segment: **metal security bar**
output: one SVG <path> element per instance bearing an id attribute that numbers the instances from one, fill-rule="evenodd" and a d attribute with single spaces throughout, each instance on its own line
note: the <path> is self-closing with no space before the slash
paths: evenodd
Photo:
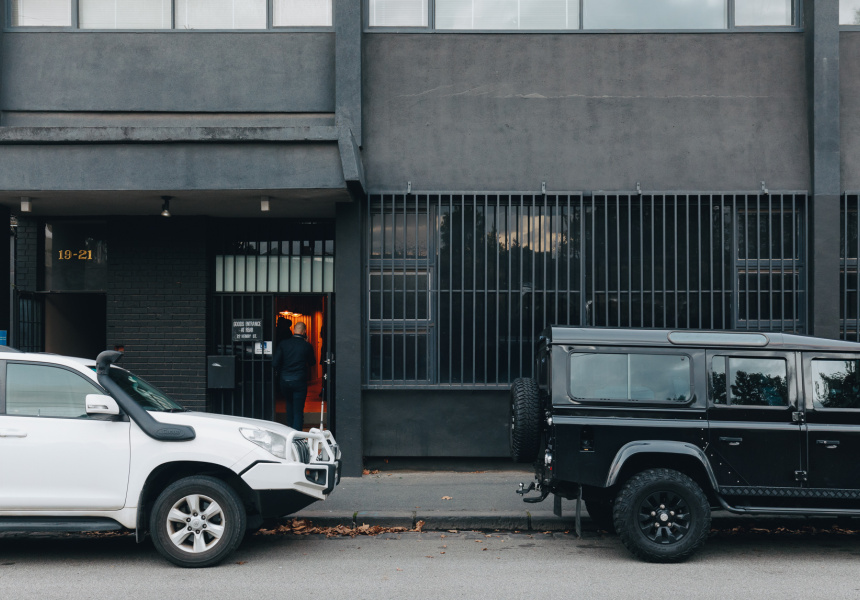
<path id="1" fill-rule="evenodd" d="M 216 293 L 239 293 L 270 292 L 293 293 L 330 293 L 334 291 L 334 239 L 333 224 L 329 222 L 302 223 L 295 221 L 261 221 L 237 226 L 235 222 L 221 224 L 218 236 L 220 246 L 216 252 L 214 280 Z"/>
<path id="2" fill-rule="evenodd" d="M 367 380 L 368 386 L 442 384 L 465 387 L 505 386 L 516 377 L 533 375 L 533 348 L 539 332 L 548 325 L 717 329 L 758 329 L 799 332 L 804 330 L 806 194 L 580 194 L 428 193 L 372 196 L 368 208 L 369 237 L 367 262 L 369 323 L 367 330 Z"/>
<path id="3" fill-rule="evenodd" d="M 860 213 L 857 208 L 860 204 L 860 192 L 844 193 L 841 200 L 840 223 L 840 329 L 842 339 L 854 341 L 860 341 L 860 294 L 858 294 L 858 258 L 860 254 Z"/>

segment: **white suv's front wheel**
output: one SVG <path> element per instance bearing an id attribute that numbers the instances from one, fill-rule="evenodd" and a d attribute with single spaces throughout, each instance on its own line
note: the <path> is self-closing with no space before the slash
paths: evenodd
<path id="1" fill-rule="evenodd" d="M 156 549 L 168 560 L 181 567 L 207 567 L 217 564 L 237 548 L 243 537 L 246 526 L 246 515 L 241 501 L 233 489 L 218 478 L 204 476 L 193 476 L 176 481 L 165 489 L 156 500 L 151 514 L 150 529 Z"/>

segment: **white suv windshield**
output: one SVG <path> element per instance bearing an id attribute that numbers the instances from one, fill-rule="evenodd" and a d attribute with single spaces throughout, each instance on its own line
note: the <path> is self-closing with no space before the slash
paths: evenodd
<path id="1" fill-rule="evenodd" d="M 182 412 L 186 410 L 162 392 L 141 378 L 123 369 L 116 367 L 110 367 L 109 374 L 112 380 L 116 383 L 141 406 L 146 410 L 157 412 Z"/>

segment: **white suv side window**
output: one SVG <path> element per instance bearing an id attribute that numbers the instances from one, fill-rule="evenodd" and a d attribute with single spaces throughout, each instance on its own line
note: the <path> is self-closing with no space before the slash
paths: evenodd
<path id="1" fill-rule="evenodd" d="M 6 395 L 6 411 L 8 415 L 75 418 L 86 418 L 85 398 L 87 394 L 104 393 L 82 377 L 66 369 L 49 365 L 35 364 L 7 363 Z"/>

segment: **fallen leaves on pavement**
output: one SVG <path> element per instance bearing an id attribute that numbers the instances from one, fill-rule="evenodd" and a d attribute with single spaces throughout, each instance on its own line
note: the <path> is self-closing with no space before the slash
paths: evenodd
<path id="1" fill-rule="evenodd" d="M 444 496 L 440 499 L 445 500 L 451 500 L 454 499 L 450 496 Z"/>
<path id="2" fill-rule="evenodd" d="M 294 519 L 282 524 L 275 528 L 259 530 L 258 535 L 281 535 L 290 534 L 301 535 L 322 534 L 328 537 L 355 537 L 360 535 L 373 536 L 388 533 L 422 532 L 425 521 L 418 521 L 414 528 L 402 527 L 388 527 L 363 524 L 359 526 L 350 527 L 343 525 L 328 527 L 322 527 L 314 526 L 310 520 L 304 519 Z"/>
<path id="3" fill-rule="evenodd" d="M 810 525 L 805 525 L 798 527 L 792 527 L 780 526 L 772 528 L 754 527 L 737 526 L 725 529 L 712 529 L 711 533 L 717 535 L 724 535 L 728 536 L 750 534 L 779 535 L 815 535 L 819 534 L 842 535 L 856 535 L 860 534 L 860 530 L 854 529 L 850 529 L 837 525 L 833 525 L 825 527 L 817 527 Z"/>

